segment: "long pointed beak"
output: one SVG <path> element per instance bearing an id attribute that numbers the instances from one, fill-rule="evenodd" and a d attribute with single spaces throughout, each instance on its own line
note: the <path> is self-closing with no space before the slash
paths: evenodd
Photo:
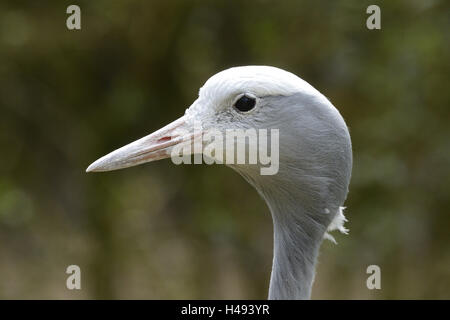
<path id="1" fill-rule="evenodd" d="M 181 143 L 193 143 L 194 138 L 198 135 L 187 121 L 186 115 L 153 133 L 120 148 L 108 154 L 97 160 L 88 167 L 86 172 L 93 172 L 110 171 L 134 166 L 148 162 L 167 158 L 171 156 L 171 152 L 173 147 Z"/>

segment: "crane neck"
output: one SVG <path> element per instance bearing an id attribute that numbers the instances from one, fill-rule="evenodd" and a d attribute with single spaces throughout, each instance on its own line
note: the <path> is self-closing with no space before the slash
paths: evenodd
<path id="1" fill-rule="evenodd" d="M 301 180 L 292 175 L 288 175 L 282 172 L 285 168 L 280 166 L 280 174 L 276 176 L 265 176 L 267 180 L 243 170 L 236 169 L 259 193 L 263 197 L 271 212 L 274 230 L 273 263 L 269 291 L 269 299 L 309 299 L 314 278 L 316 262 L 320 246 L 327 228 L 333 218 L 324 208 L 329 208 L 333 211 L 327 190 L 327 181 L 303 175 Z"/>
<path id="2" fill-rule="evenodd" d="M 265 198 L 271 211 L 274 229 L 274 251 L 273 264 L 270 282 L 269 295 L 269 299 L 309 299 L 311 295 L 311 290 L 314 278 L 316 261 L 326 228 L 327 223 L 320 220 L 324 215 L 320 208 L 315 208 L 312 206 L 304 206 L 298 199 L 297 202 L 289 201 L 276 201 L 281 198 L 275 195 L 274 199 L 266 195 Z"/>

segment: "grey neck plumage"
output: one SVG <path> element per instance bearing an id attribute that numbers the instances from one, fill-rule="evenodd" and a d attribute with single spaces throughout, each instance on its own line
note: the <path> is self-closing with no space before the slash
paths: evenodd
<path id="1" fill-rule="evenodd" d="M 324 228 L 313 219 L 309 213 L 299 206 L 295 208 L 297 210 L 289 212 L 290 208 L 280 208 L 270 204 L 274 225 L 274 252 L 272 272 L 270 282 L 269 295 L 269 299 L 309 299 L 311 295 L 311 289 L 315 273 L 315 266 L 319 248 L 323 238 Z"/>
<path id="2" fill-rule="evenodd" d="M 326 213 L 325 208 L 330 208 L 331 213 L 336 210 L 331 206 L 327 205 L 327 201 L 317 190 L 305 189 L 304 184 L 294 181 L 289 185 L 285 179 L 284 184 L 276 181 L 268 182 L 262 182 L 246 172 L 238 170 L 247 181 L 254 186 L 267 203 L 272 215 L 274 232 L 274 254 L 268 299 L 310 299 L 311 289 L 314 278 L 316 262 L 320 246 L 327 228 L 334 215 Z M 275 189 L 267 186 L 284 185 L 284 188 Z M 317 187 L 322 187 L 318 182 Z"/>

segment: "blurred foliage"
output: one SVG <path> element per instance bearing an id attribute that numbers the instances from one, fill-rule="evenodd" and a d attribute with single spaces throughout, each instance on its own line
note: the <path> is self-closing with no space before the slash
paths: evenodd
<path id="1" fill-rule="evenodd" d="M 336 235 L 339 245 L 323 244 L 312 298 L 450 298 L 449 200 L 450 180 L 450 81 L 450 2 L 446 1 L 150 1 L 31 1 L 3 0 L 0 5 L 0 298 L 266 298 L 272 259 L 272 229 L 270 213 L 257 194 L 241 177 L 224 166 L 175 166 L 168 160 L 110 173 L 85 175 L 85 167 L 100 156 L 156 129 L 183 114 L 205 80 L 218 71 L 236 65 L 260 64 L 277 66 L 298 74 L 327 96 L 342 113 L 350 128 L 354 146 L 354 170 L 347 206 L 349 236 Z M 82 9 L 82 31 L 68 31 L 65 24 L 67 5 L 77 3 Z M 377 263 L 382 269 L 382 290 L 369 291 L 366 287 L 366 266 Z M 372 3 L 381 6 L 382 30 L 370 32 L 366 27 L 366 7 Z M 66 269 L 72 263 L 82 268 L 82 291 L 66 290 Z"/>

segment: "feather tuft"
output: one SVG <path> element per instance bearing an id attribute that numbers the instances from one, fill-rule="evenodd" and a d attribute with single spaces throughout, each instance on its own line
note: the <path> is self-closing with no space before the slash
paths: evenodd
<path id="1" fill-rule="evenodd" d="M 335 239 L 329 232 L 331 232 L 335 230 L 337 230 L 344 234 L 348 234 L 349 230 L 343 225 L 348 221 L 345 217 L 343 213 L 345 207 L 339 207 L 338 211 L 330 224 L 327 229 L 327 231 L 324 235 L 324 239 L 325 239 L 329 240 L 335 244 L 337 244 L 336 240 Z"/>

